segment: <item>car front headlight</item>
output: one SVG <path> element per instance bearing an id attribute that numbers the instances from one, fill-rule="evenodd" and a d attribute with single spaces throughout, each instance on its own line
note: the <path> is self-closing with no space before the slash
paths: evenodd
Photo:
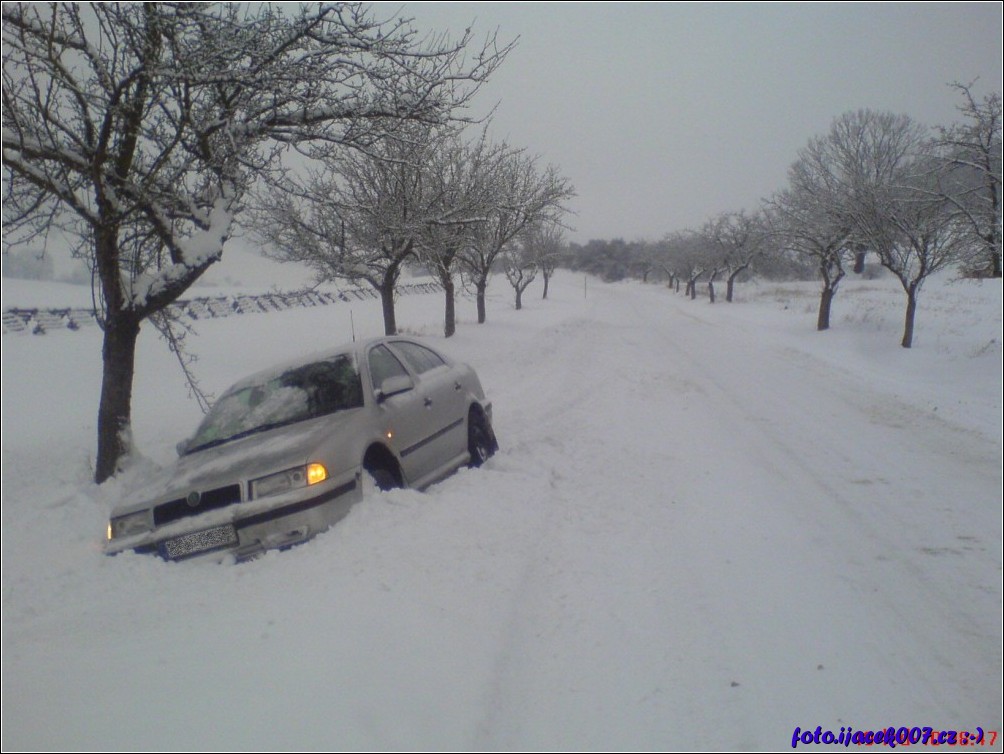
<path id="1" fill-rule="evenodd" d="M 310 463 L 250 481 L 252 500 L 316 484 L 327 479 L 327 471 L 323 464 L 317 463 Z"/>
<path id="2" fill-rule="evenodd" d="M 125 537 L 146 532 L 151 530 L 149 512 L 147 511 L 139 511 L 139 512 L 123 516 L 113 518 L 109 521 L 107 535 L 109 540 Z"/>

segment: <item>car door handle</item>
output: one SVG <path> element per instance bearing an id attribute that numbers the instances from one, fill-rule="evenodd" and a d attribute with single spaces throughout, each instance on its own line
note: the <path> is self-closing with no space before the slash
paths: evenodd
<path id="1" fill-rule="evenodd" d="M 427 396 L 424 400 L 424 406 L 427 407 L 431 407 L 433 403 L 432 399 L 428 397 Z"/>

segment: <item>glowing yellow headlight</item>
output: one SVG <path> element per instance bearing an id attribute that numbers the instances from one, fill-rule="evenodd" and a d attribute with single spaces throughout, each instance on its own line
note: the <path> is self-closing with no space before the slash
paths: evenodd
<path id="1" fill-rule="evenodd" d="M 326 467 L 319 463 L 312 463 L 307 465 L 306 469 L 307 479 L 307 484 L 312 485 L 324 481 L 328 477 Z"/>

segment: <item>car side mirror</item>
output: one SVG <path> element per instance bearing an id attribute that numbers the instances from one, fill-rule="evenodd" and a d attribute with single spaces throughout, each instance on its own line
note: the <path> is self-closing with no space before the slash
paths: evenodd
<path id="1" fill-rule="evenodd" d="M 396 375 L 385 379 L 382 383 L 380 387 L 375 393 L 377 403 L 381 403 L 388 398 L 401 393 L 406 392 L 414 388 L 414 383 L 410 376 L 406 375 Z"/>

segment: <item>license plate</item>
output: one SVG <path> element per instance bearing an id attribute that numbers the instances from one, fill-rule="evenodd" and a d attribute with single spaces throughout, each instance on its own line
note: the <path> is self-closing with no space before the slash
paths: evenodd
<path id="1" fill-rule="evenodd" d="M 172 559 L 177 559 L 196 554 L 237 544 L 238 540 L 235 528 L 231 523 L 196 532 L 165 541 L 163 545 L 166 556 Z"/>

